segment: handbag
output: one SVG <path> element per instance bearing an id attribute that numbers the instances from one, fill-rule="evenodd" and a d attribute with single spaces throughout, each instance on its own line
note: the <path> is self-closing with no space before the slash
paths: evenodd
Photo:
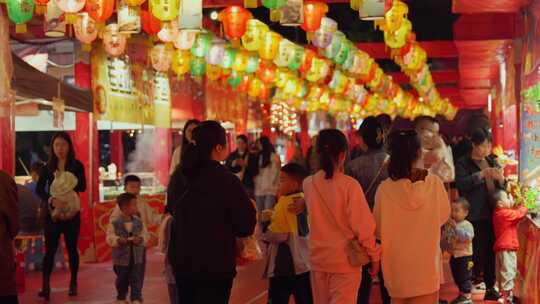
<path id="1" fill-rule="evenodd" d="M 257 235 L 260 229 L 258 215 L 257 216 L 256 223 L 256 227 L 253 235 L 247 237 L 241 238 L 237 238 L 236 241 L 237 250 L 236 259 L 237 265 L 242 266 L 253 262 L 258 261 L 263 259 L 263 254 L 255 235 Z M 252 199 L 251 201 L 256 211 L 256 204 Z"/>
<path id="2" fill-rule="evenodd" d="M 356 237 L 348 240 L 345 249 L 349 264 L 354 267 L 361 267 L 366 265 L 370 263 L 371 259 L 367 252 L 366 247 L 362 246 Z M 312 176 L 312 183 L 315 190 L 320 198 L 326 212 L 333 221 L 335 226 L 339 227 L 337 220 L 331 210 L 326 203 L 323 197 L 319 191 Z"/>

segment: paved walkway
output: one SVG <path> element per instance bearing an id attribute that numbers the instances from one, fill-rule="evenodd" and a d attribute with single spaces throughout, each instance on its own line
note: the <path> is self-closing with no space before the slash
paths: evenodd
<path id="1" fill-rule="evenodd" d="M 50 303 L 73 304 L 79 303 L 84 304 L 109 304 L 115 301 L 114 275 L 111 263 L 103 263 L 99 264 L 81 264 L 79 279 L 79 296 L 75 298 L 68 298 L 67 293 L 69 278 L 69 271 L 63 270 L 56 271 L 53 275 L 51 299 Z M 244 267 L 239 267 L 232 294 L 230 304 L 262 304 L 266 303 L 267 282 L 261 278 L 264 263 L 260 262 Z M 158 304 L 168 303 L 167 287 L 162 274 L 162 256 L 153 251 L 149 251 L 147 274 L 143 291 L 145 303 L 150 304 Z M 27 276 L 26 292 L 20 296 L 21 304 L 43 303 L 43 301 L 37 298 L 37 293 L 41 286 L 41 273 L 31 272 Z M 442 293 L 443 298 L 450 299 L 456 296 L 455 288 L 446 285 Z M 377 288 L 374 288 L 372 303 L 379 303 Z"/>

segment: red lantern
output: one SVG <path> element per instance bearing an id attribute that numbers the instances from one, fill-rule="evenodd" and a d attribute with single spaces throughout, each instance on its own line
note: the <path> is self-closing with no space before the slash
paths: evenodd
<path id="1" fill-rule="evenodd" d="M 161 24 L 159 20 L 152 15 L 149 11 L 145 10 L 141 10 L 141 15 L 142 27 L 144 31 L 145 32 L 149 35 L 156 35 L 161 29 Z"/>
<path id="2" fill-rule="evenodd" d="M 269 65 L 262 62 L 261 63 L 259 69 L 257 72 L 257 77 L 265 83 L 273 83 L 276 77 L 276 68 L 275 66 L 271 64 Z"/>
<path id="3" fill-rule="evenodd" d="M 252 18 L 252 14 L 244 8 L 239 6 L 231 6 L 219 12 L 219 19 L 223 24 L 225 34 L 227 38 L 235 40 L 239 39 L 243 36 L 246 31 L 247 21 Z"/>
<path id="4" fill-rule="evenodd" d="M 302 63 L 298 70 L 299 72 L 304 73 L 308 71 L 311 67 L 313 60 L 317 55 L 316 54 L 313 50 L 305 48 L 302 60 Z"/>
<path id="5" fill-rule="evenodd" d="M 114 0 L 87 0 L 86 2 L 85 9 L 88 13 L 91 18 L 98 23 L 105 23 L 112 15 L 114 10 L 115 2 Z"/>
<path id="6" fill-rule="evenodd" d="M 307 32 L 313 32 L 319 29 L 321 25 L 321 21 L 328 11 L 328 7 L 325 3 L 321 2 L 315 2 L 309 1 L 304 4 L 304 21 L 300 28 L 304 29 Z"/>

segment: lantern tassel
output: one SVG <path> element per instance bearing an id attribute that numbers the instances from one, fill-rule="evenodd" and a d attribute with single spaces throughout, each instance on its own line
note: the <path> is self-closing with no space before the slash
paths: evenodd
<path id="1" fill-rule="evenodd" d="M 247 8 L 257 8 L 258 6 L 258 0 L 244 0 L 244 7 Z"/>
<path id="2" fill-rule="evenodd" d="M 27 26 L 24 22 L 23 24 L 16 24 L 16 28 L 15 29 L 17 34 L 26 33 L 27 31 Z"/>
<path id="3" fill-rule="evenodd" d="M 278 22 L 281 18 L 281 10 L 276 9 L 272 9 L 271 11 L 270 9 L 270 21 L 274 22 Z"/>
<path id="4" fill-rule="evenodd" d="M 91 43 L 86 43 L 82 44 L 82 50 L 85 52 L 90 52 L 92 48 L 92 47 Z"/>
<path id="5" fill-rule="evenodd" d="M 65 20 L 67 24 L 74 24 L 76 21 L 77 15 L 72 13 L 65 13 Z"/>
<path id="6" fill-rule="evenodd" d="M 47 6 L 38 4 L 36 4 L 35 10 L 35 14 L 38 15 L 45 15 L 47 11 Z"/>

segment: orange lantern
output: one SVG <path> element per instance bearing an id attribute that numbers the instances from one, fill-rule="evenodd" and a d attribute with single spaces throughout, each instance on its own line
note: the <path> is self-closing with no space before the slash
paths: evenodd
<path id="1" fill-rule="evenodd" d="M 276 67 L 271 64 L 269 64 L 261 63 L 258 72 L 257 70 L 257 75 L 259 79 L 263 81 L 265 83 L 273 83 L 276 77 Z"/>
<path id="2" fill-rule="evenodd" d="M 111 17 L 114 10 L 115 2 L 114 0 L 87 0 L 86 2 L 85 9 L 88 13 L 90 17 L 99 23 L 105 23 L 105 21 Z"/>
<path id="3" fill-rule="evenodd" d="M 304 73 L 310 70 L 312 64 L 313 58 L 315 58 L 317 56 L 315 52 L 312 50 L 306 48 L 304 51 L 303 57 L 302 59 L 302 63 L 298 70 L 299 72 Z"/>
<path id="4" fill-rule="evenodd" d="M 223 24 L 224 31 L 227 38 L 235 40 L 239 39 L 243 36 L 246 31 L 247 25 L 247 21 L 252 18 L 252 14 L 244 8 L 239 6 L 231 6 L 219 12 L 219 19 Z"/>
<path id="5" fill-rule="evenodd" d="M 60 10 L 64 12 L 65 14 L 65 19 L 67 24 L 73 24 L 76 20 L 76 14 L 84 8 L 86 1 L 84 0 L 56 0 L 56 3 Z"/>
<path id="6" fill-rule="evenodd" d="M 161 28 L 161 24 L 159 20 L 155 17 L 148 11 L 142 9 L 141 13 L 142 27 L 145 32 L 149 35 L 155 35 L 159 32 Z"/>
<path id="7" fill-rule="evenodd" d="M 321 25 L 321 21 L 328 11 L 328 7 L 325 3 L 321 2 L 317 2 L 307 1 L 304 6 L 304 21 L 301 28 L 307 32 L 313 32 L 319 29 Z"/>
<path id="8" fill-rule="evenodd" d="M 146 0 L 124 0 L 127 5 L 133 7 L 141 6 L 145 1 L 146 3 Z"/>

